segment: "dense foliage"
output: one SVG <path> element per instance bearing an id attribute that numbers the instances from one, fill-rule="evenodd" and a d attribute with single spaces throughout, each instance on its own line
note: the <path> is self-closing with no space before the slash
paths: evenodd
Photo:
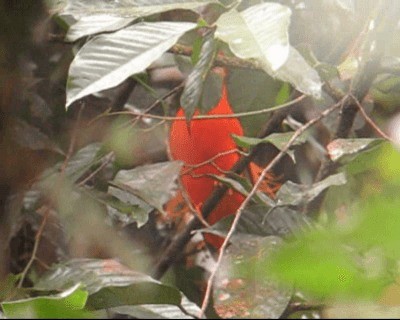
<path id="1" fill-rule="evenodd" d="M 160 318 L 229 317 L 259 318 L 342 317 L 400 317 L 399 257 L 400 223 L 398 192 L 400 184 L 400 117 L 398 112 L 400 73 L 400 3 L 394 0 L 290 0 L 273 1 L 207 0 L 123 0 L 50 0 L 0 1 L 0 307 L 0 318 L 110 318 L 119 316 Z M 233 137 L 243 156 L 234 168 L 235 174 L 215 177 L 219 186 L 201 209 L 205 217 L 219 201 L 225 185 L 245 195 L 246 206 L 211 227 L 204 226 L 198 218 L 183 211 L 171 216 L 166 207 L 177 192 L 182 162 L 170 160 L 166 140 L 178 106 L 182 106 L 187 122 L 208 112 L 220 99 L 223 78 L 213 71 L 216 66 L 225 68 L 229 101 L 244 129 L 244 136 Z M 248 160 L 259 162 L 281 185 L 273 200 L 241 174 Z M 218 252 L 203 245 L 201 232 L 229 235 L 230 245 Z"/>

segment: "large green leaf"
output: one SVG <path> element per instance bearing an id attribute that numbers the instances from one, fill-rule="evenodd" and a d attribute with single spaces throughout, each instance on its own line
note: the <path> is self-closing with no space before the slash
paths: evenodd
<path id="1" fill-rule="evenodd" d="M 327 146 L 328 154 L 332 161 L 341 163 L 348 162 L 352 160 L 356 157 L 362 152 L 368 151 L 376 147 L 381 144 L 384 140 L 383 139 L 363 138 L 359 138 L 357 139 L 336 139 L 330 142 Z"/>
<path id="2" fill-rule="evenodd" d="M 36 283 L 35 290 L 59 290 L 69 286 L 75 283 L 82 283 L 90 295 L 88 299 L 87 305 L 95 309 L 101 309 L 126 305 L 151 304 L 164 304 L 181 305 L 182 301 L 181 293 L 177 289 L 164 285 L 145 274 L 131 270 L 114 260 L 80 259 L 75 259 L 63 264 L 56 265 Z"/>
<path id="3" fill-rule="evenodd" d="M 290 83 L 300 91 L 318 98 L 321 94 L 321 82 L 318 73 L 311 67 L 307 63 L 297 50 L 289 45 L 288 36 L 288 30 L 291 12 L 289 8 L 275 3 L 263 3 L 251 7 L 241 12 L 239 12 L 233 9 L 224 14 L 218 19 L 217 24 L 216 36 L 229 44 L 230 48 L 235 55 L 244 59 L 255 59 L 268 74 L 279 79 Z"/>
<path id="4" fill-rule="evenodd" d="M 264 259 L 264 265 L 268 268 L 262 269 L 266 275 L 273 275 L 284 282 L 294 284 L 303 290 L 322 298 L 352 297 L 365 298 L 372 298 L 377 296 L 388 282 L 389 278 L 385 272 L 374 272 L 375 267 L 369 265 L 368 260 L 377 258 L 373 256 L 369 259 L 363 257 L 349 247 L 342 238 L 333 232 L 326 230 L 320 230 L 307 233 L 301 238 L 294 242 L 286 243 L 276 252 L 271 255 L 268 260 Z"/>
<path id="5" fill-rule="evenodd" d="M 276 197 L 277 206 L 294 206 L 303 205 L 308 203 L 314 199 L 323 191 L 328 188 L 332 186 L 337 186 L 342 185 L 346 183 L 346 177 L 344 173 L 340 173 L 329 176 L 323 180 L 315 183 L 311 185 L 307 185 L 297 184 L 290 181 L 285 182 L 279 190 Z"/>
<path id="6" fill-rule="evenodd" d="M 90 35 L 105 32 L 109 32 L 118 30 L 126 26 L 134 20 L 133 18 L 124 18 L 111 16 L 107 14 L 100 14 L 98 15 L 94 15 L 84 16 L 81 18 L 69 28 L 66 37 L 66 41 L 75 41 L 80 38 Z"/>
<path id="7" fill-rule="evenodd" d="M 296 49 L 290 46 L 289 56 L 285 64 L 279 69 L 275 73 L 269 71 L 265 69 L 270 75 L 279 79 L 283 81 L 291 83 L 296 89 L 308 95 L 311 95 L 316 98 L 321 98 L 321 93 L 322 83 L 318 74 L 316 70 L 310 66 Z"/>
<path id="8" fill-rule="evenodd" d="M 59 319 L 70 318 L 83 318 L 94 317 L 87 311 L 83 310 L 87 300 L 88 294 L 87 292 L 81 289 L 79 284 L 77 284 L 56 295 L 42 296 L 8 302 L 3 302 L 1 306 L 7 318 L 43 318 L 47 319 L 55 318 Z"/>
<path id="9" fill-rule="evenodd" d="M 123 306 L 110 309 L 120 315 L 127 315 L 132 317 L 135 319 L 195 319 L 196 315 L 200 314 L 200 309 L 197 305 L 183 297 L 182 305 L 183 309 L 187 312 L 183 312 L 182 308 L 174 305 L 160 304 L 150 304 L 131 306 Z"/>
<path id="10" fill-rule="evenodd" d="M 76 100 L 90 94 L 116 86 L 133 74 L 139 73 L 147 68 L 150 64 L 156 60 L 167 50 L 186 32 L 194 28 L 197 24 L 185 22 L 156 22 L 152 23 L 142 22 L 110 34 L 106 34 L 98 36 L 84 45 L 77 54 L 70 67 L 67 88 L 67 107 Z"/>
<path id="11" fill-rule="evenodd" d="M 242 147 L 247 148 L 253 147 L 261 143 L 271 143 L 280 150 L 282 150 L 290 140 L 294 134 L 294 132 L 286 132 L 284 133 L 275 133 L 271 134 L 264 138 L 247 137 L 243 136 L 232 135 L 233 138 L 238 146 Z M 305 134 L 302 134 L 295 140 L 292 146 L 297 146 L 302 144 L 306 142 L 307 138 Z M 293 150 L 288 150 L 287 152 L 292 158 L 294 161 L 294 154 Z"/>
<path id="12" fill-rule="evenodd" d="M 120 170 L 111 184 L 120 189 L 133 194 L 161 212 L 164 212 L 163 206 L 174 193 L 176 186 L 175 180 L 177 179 L 183 162 L 177 161 L 167 162 L 141 166 L 131 170 Z"/>
<path id="13" fill-rule="evenodd" d="M 193 10 L 209 3 L 214 3 L 217 1 L 209 0 L 186 1 L 178 0 L 144 1 L 133 0 L 108 2 L 104 1 L 94 3 L 90 1 L 82 0 L 68 0 L 69 4 L 62 14 L 72 14 L 78 21 L 69 28 L 66 38 L 69 41 L 74 41 L 85 36 L 97 33 L 115 31 L 124 27 L 138 18 L 144 16 L 171 10 L 182 9 L 186 9 Z"/>
<path id="14" fill-rule="evenodd" d="M 288 29 L 290 21 L 291 11 L 288 7 L 275 3 L 263 3 L 251 7 L 241 12 L 239 12 L 233 9 L 221 15 L 217 22 L 216 36 L 227 42 L 230 48 L 234 54 L 243 59 L 249 59 L 253 58 L 259 60 L 262 64 L 266 64 L 270 70 L 275 71 L 281 67 L 287 59 L 289 54 L 289 50 Z"/>
<path id="15" fill-rule="evenodd" d="M 136 18 L 171 10 L 182 9 L 186 9 L 193 10 L 201 6 L 211 3 L 219 3 L 215 0 L 194 0 L 190 1 L 182 0 L 133 0 L 111 1 L 98 1 L 76 0 L 67 0 L 67 5 L 62 12 L 62 14 L 68 14 L 72 15 L 77 19 L 91 15 L 98 15 L 102 14 L 119 17 L 130 18 Z"/>

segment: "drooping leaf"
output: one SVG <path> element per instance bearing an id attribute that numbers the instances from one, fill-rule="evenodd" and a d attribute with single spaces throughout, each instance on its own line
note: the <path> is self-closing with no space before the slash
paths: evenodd
<path id="1" fill-rule="evenodd" d="M 332 161 L 341 163 L 348 162 L 352 160 L 356 157 L 362 152 L 368 151 L 376 147 L 381 144 L 384 140 L 383 139 L 363 138 L 359 138 L 357 139 L 336 139 L 330 142 L 327 146 L 329 156 Z"/>
<path id="2" fill-rule="evenodd" d="M 70 158 L 65 168 L 65 172 L 66 176 L 70 178 L 73 182 L 77 180 L 94 165 L 100 161 L 104 156 L 99 154 L 101 147 L 101 143 L 94 143 L 86 146 L 81 149 Z M 105 157 L 108 157 L 112 155 L 106 155 Z"/>
<path id="3" fill-rule="evenodd" d="M 95 4 L 89 1 L 81 0 L 64 0 L 70 2 L 61 14 L 72 14 L 78 21 L 70 27 L 66 36 L 66 40 L 70 41 L 74 41 L 82 37 L 98 33 L 114 31 L 121 29 L 138 18 L 162 12 L 179 9 L 183 9 L 194 10 L 201 6 L 217 2 L 212 0 L 204 0 L 188 1 L 176 0 L 148 1 L 142 1 L 130 0 L 122 2 L 96 2 Z"/>
<path id="4" fill-rule="evenodd" d="M 243 59 L 257 59 L 262 64 L 267 65 L 269 70 L 275 71 L 281 67 L 287 60 L 289 53 L 288 29 L 290 21 L 291 11 L 288 7 L 275 3 L 263 3 L 251 7 L 241 12 L 239 12 L 233 9 L 221 15 L 217 22 L 216 36 L 227 43 L 234 54 Z"/>
<path id="5" fill-rule="evenodd" d="M 88 293 L 80 288 L 80 284 L 79 283 L 56 295 L 43 296 L 1 303 L 4 313 L 7 318 L 44 318 L 48 319 L 81 318 L 92 318 L 91 313 L 83 309 L 86 303 L 88 297 Z"/>
<path id="6" fill-rule="evenodd" d="M 114 180 L 110 183 L 114 186 L 124 191 L 132 193 L 147 203 L 161 212 L 164 212 L 163 206 L 173 194 L 176 188 L 175 180 L 177 179 L 183 162 L 177 161 L 173 161 L 171 162 L 159 163 L 150 165 L 146 165 L 130 170 L 122 170 L 118 172 Z"/>
<path id="7" fill-rule="evenodd" d="M 213 33 L 209 33 L 205 38 L 200 52 L 200 58 L 192 71 L 189 75 L 186 81 L 185 87 L 182 94 L 180 99 L 181 105 L 184 110 L 187 121 L 190 121 L 194 113 L 196 108 L 200 107 L 203 112 L 207 112 L 211 107 L 215 106 L 215 104 L 210 106 L 200 106 L 199 103 L 201 95 L 203 91 L 203 86 L 206 78 L 212 66 L 216 53 L 216 44 Z"/>
<path id="8" fill-rule="evenodd" d="M 102 14 L 112 16 L 128 18 L 137 18 L 171 10 L 182 9 L 192 10 L 210 3 L 218 3 L 214 0 L 194 0 L 190 1 L 182 0 L 159 0 L 155 1 L 141 0 L 107 1 L 95 2 L 83 0 L 67 0 L 68 4 L 61 13 L 73 15 L 77 19 L 88 16 Z"/>
<path id="9" fill-rule="evenodd" d="M 230 48 L 235 55 L 243 59 L 253 59 L 258 62 L 263 69 L 271 76 L 290 83 L 297 89 L 302 92 L 313 96 L 317 98 L 321 97 L 321 88 L 322 84 L 318 74 L 304 59 L 297 50 L 289 45 L 288 38 L 288 29 L 291 12 L 289 8 L 275 3 L 264 3 L 250 7 L 240 13 L 233 9 L 222 15 L 217 22 L 216 36 L 229 44 Z"/>
<path id="10" fill-rule="evenodd" d="M 238 234 L 232 238 L 232 243 L 224 255 L 223 261 L 218 273 L 214 287 L 214 307 L 219 316 L 223 318 L 271 318 L 276 319 L 280 317 L 290 301 L 292 293 L 292 289 L 282 288 L 262 271 L 263 266 L 259 264 L 260 255 L 264 258 L 268 257 L 279 245 L 282 241 L 277 237 L 259 237 L 252 235 L 248 235 Z"/>
<path id="11" fill-rule="evenodd" d="M 321 97 L 321 93 L 322 83 L 319 76 L 318 72 L 308 64 L 298 51 L 294 48 L 290 46 L 289 54 L 288 58 L 284 65 L 274 73 L 272 73 L 266 70 L 269 74 L 283 81 L 291 83 L 296 89 L 305 94 L 310 95 L 318 99 Z"/>
<path id="12" fill-rule="evenodd" d="M 126 26 L 134 20 L 134 18 L 124 18 L 111 16 L 107 14 L 99 14 L 97 15 L 91 15 L 82 17 L 75 23 L 69 28 L 65 39 L 72 42 L 77 40 L 80 38 L 90 35 L 105 32 L 110 32 L 118 30 Z"/>
<path id="13" fill-rule="evenodd" d="M 339 173 L 330 176 L 319 182 L 315 183 L 311 185 L 302 185 L 291 182 L 293 181 L 288 181 L 282 185 L 277 194 L 276 197 L 277 206 L 295 206 L 307 204 L 311 201 L 327 188 L 333 186 L 337 186 L 342 185 L 346 183 L 346 178 L 344 173 Z"/>
<path id="14" fill-rule="evenodd" d="M 132 270 L 113 260 L 81 259 L 74 259 L 62 264 L 56 265 L 35 284 L 35 290 L 58 290 L 64 288 L 72 283 L 81 283 L 89 293 L 87 305 L 95 309 L 101 309 L 121 306 L 126 305 L 151 304 L 165 304 L 180 305 L 182 300 L 181 293 L 176 289 L 165 285 L 153 279 L 149 276 Z"/>
<path id="15" fill-rule="evenodd" d="M 294 133 L 292 132 L 286 132 L 284 133 L 275 133 L 271 134 L 264 138 L 258 138 L 241 136 L 233 135 L 232 136 L 238 146 L 245 148 L 253 147 L 261 143 L 271 143 L 277 148 L 282 151 L 283 149 L 292 137 Z M 306 142 L 307 138 L 305 134 L 301 134 L 293 143 L 292 146 L 300 145 Z M 292 150 L 288 150 L 287 152 L 293 159 L 294 155 Z"/>
<path id="16" fill-rule="evenodd" d="M 145 224 L 148 220 L 149 214 L 153 209 L 151 206 L 131 193 L 109 186 L 108 193 L 114 197 L 106 199 L 108 214 L 116 219 L 124 226 L 129 224 L 133 222 L 136 222 L 139 228 Z"/>
<path id="17" fill-rule="evenodd" d="M 196 27 L 194 23 L 180 22 L 156 22 L 152 23 L 142 22 L 113 33 L 97 36 L 85 44 L 75 57 L 70 66 L 68 82 L 67 83 L 67 107 L 76 100 L 90 94 L 116 86 L 130 76 L 146 69 L 150 64 L 156 60 L 167 50 L 186 32 Z"/>

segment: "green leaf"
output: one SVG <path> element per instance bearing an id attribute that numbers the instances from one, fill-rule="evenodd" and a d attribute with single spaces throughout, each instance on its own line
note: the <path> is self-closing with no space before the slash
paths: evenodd
<path id="1" fill-rule="evenodd" d="M 113 312 L 117 312 L 119 314 L 128 315 L 136 319 L 195 319 L 194 316 L 200 314 L 200 308 L 195 304 L 184 298 L 181 309 L 177 306 L 164 304 L 151 304 L 132 306 L 123 306 L 111 309 Z M 190 317 L 187 312 L 192 315 L 195 315 Z M 182 308 L 186 311 L 186 312 L 182 312 Z"/>
<path id="2" fill-rule="evenodd" d="M 230 48 L 235 55 L 243 59 L 255 59 L 268 74 L 281 80 L 292 84 L 295 88 L 304 93 L 320 98 L 322 84 L 318 73 L 311 67 L 308 64 L 296 49 L 290 46 L 288 40 L 288 29 L 290 21 L 291 12 L 289 8 L 276 3 L 264 3 L 250 7 L 242 12 L 238 12 L 234 9 L 224 14 L 218 19 L 217 24 L 216 36 L 227 42 Z"/>
<path id="3" fill-rule="evenodd" d="M 394 198 L 383 195 L 381 196 L 372 198 L 365 200 L 361 206 L 360 213 L 358 217 L 360 221 L 354 229 L 347 237 L 348 241 L 366 250 L 376 247 L 381 248 L 388 257 L 392 259 L 399 259 L 400 253 L 398 249 L 400 241 L 400 214 L 399 216 L 400 201 L 398 198 Z"/>
<path id="4" fill-rule="evenodd" d="M 0 303 L 7 318 L 51 318 L 55 319 L 74 318 L 92 318 L 91 313 L 83 309 L 85 306 L 88 296 L 88 292 L 81 289 L 79 283 L 56 295 L 42 296 L 9 302 Z"/>
<path id="5" fill-rule="evenodd" d="M 278 319 L 286 308 L 291 298 L 292 293 L 291 289 L 281 287 L 273 280 L 262 271 L 263 267 L 259 262 L 261 257 L 265 259 L 283 242 L 280 238 L 272 236 L 268 237 L 259 237 L 252 235 L 236 234 L 232 239 L 232 243 L 228 248 L 225 254 L 218 272 L 214 286 L 214 302 L 215 308 L 220 317 L 225 318 L 251 318 Z"/>
<path id="6" fill-rule="evenodd" d="M 217 22 L 216 36 L 228 43 L 231 50 L 235 55 L 243 59 L 256 59 L 267 66 L 269 70 L 275 71 L 281 67 L 287 59 L 289 54 L 289 50 L 288 29 L 290 21 L 291 11 L 288 7 L 275 3 L 264 3 L 250 7 L 242 12 L 239 12 L 233 9 L 221 15 Z"/>
<path id="7" fill-rule="evenodd" d="M 186 81 L 185 87 L 182 94 L 180 99 L 181 105 L 184 110 L 186 119 L 189 122 L 194 114 L 197 107 L 201 107 L 199 105 L 200 98 L 203 91 L 203 85 L 213 63 L 216 53 L 216 44 L 213 33 L 209 33 L 204 39 L 203 46 L 202 44 L 199 60 L 192 71 L 189 75 Z M 209 105 L 207 109 L 204 105 L 201 109 L 202 112 L 206 112 L 209 111 L 210 107 Z M 216 103 L 211 106 L 212 107 L 216 105 Z"/>
<path id="8" fill-rule="evenodd" d="M 306 204 L 312 201 L 316 197 L 323 191 L 327 188 L 333 186 L 337 186 L 342 185 L 346 183 L 346 178 L 344 173 L 339 173 L 330 176 L 319 182 L 315 183 L 311 185 L 302 185 L 291 182 L 293 181 L 288 181 L 282 185 L 277 194 L 276 197 L 277 206 L 297 206 Z"/>
<path id="9" fill-rule="evenodd" d="M 75 23 L 69 28 L 65 39 L 72 42 L 86 36 L 95 34 L 99 33 L 116 31 L 126 26 L 135 20 L 132 18 L 123 18 L 119 17 L 111 16 L 107 14 L 99 14 L 93 15 L 83 16 Z"/>
<path id="10" fill-rule="evenodd" d="M 153 62 L 159 58 L 166 51 L 186 32 L 196 27 L 194 23 L 180 22 L 156 22 L 152 23 L 142 22 L 113 33 L 97 36 L 85 44 L 75 57 L 70 66 L 69 75 L 67 86 L 67 107 L 73 102 L 87 95 L 116 86 L 130 76 L 143 71 Z"/>
<path id="11" fill-rule="evenodd" d="M 62 264 L 56 265 L 35 284 L 35 290 L 58 290 L 66 287 L 73 283 L 81 282 L 90 294 L 87 305 L 95 309 L 101 309 L 115 307 L 125 305 L 151 304 L 165 304 L 180 305 L 182 300 L 181 294 L 177 289 L 164 285 L 145 274 L 131 270 L 114 260 L 86 259 L 74 259 Z"/>
<path id="12" fill-rule="evenodd" d="M 138 18 L 166 11 L 180 9 L 186 9 L 193 10 L 210 3 L 214 3 L 217 1 L 207 0 L 188 1 L 176 0 L 166 0 L 154 2 L 130 0 L 122 2 L 97 2 L 94 5 L 92 2 L 83 0 L 69 0 L 69 5 L 62 14 L 72 14 L 78 21 L 70 27 L 66 36 L 66 41 L 75 41 L 80 38 L 86 36 L 99 33 L 114 31 L 118 30 L 126 26 Z"/>
<path id="13" fill-rule="evenodd" d="M 356 139 L 337 139 L 330 142 L 327 146 L 328 154 L 331 160 L 335 162 L 344 163 L 348 162 L 356 158 L 361 152 L 369 151 L 374 148 L 381 144 L 385 140 L 381 139 L 360 138 Z"/>
<path id="14" fill-rule="evenodd" d="M 364 270 L 360 259 L 355 252 L 342 242 L 340 238 L 331 233 L 326 230 L 309 233 L 302 238 L 294 242 L 285 244 L 275 253 L 273 253 L 269 259 L 264 261 L 266 268 L 265 273 L 269 275 L 271 274 L 283 282 L 289 284 L 295 284 L 298 288 L 321 298 L 353 297 L 362 298 L 376 298 L 383 288 L 388 283 L 388 279 L 385 275 L 381 275 L 374 277 L 369 276 Z"/>
<path id="15" fill-rule="evenodd" d="M 108 214 L 116 219 L 124 226 L 125 226 L 133 222 L 137 223 L 138 229 L 142 226 L 148 221 L 149 215 L 153 208 L 143 201 L 131 193 L 110 186 L 108 189 L 108 193 L 114 197 L 106 199 Z"/>
<path id="16" fill-rule="evenodd" d="M 275 133 L 271 134 L 264 138 L 258 138 L 233 135 L 232 136 L 234 140 L 237 145 L 243 148 L 250 148 L 255 146 L 261 143 L 270 143 L 272 144 L 281 151 L 283 150 L 294 134 L 293 132 L 286 132 L 284 133 Z M 292 146 L 297 146 L 302 144 L 307 141 L 307 136 L 304 134 L 302 134 L 293 142 Z M 294 155 L 292 150 L 288 150 L 287 152 L 290 157 L 294 160 Z"/>
<path id="17" fill-rule="evenodd" d="M 185 0 L 159 0 L 155 1 L 141 0 L 107 1 L 98 1 L 94 2 L 85 0 L 63 0 L 68 2 L 68 5 L 63 10 L 62 14 L 68 14 L 72 15 L 77 19 L 92 15 L 106 15 L 133 19 L 167 11 L 181 9 L 193 10 L 210 3 L 219 3 L 214 0 L 193 0 L 189 1 Z"/>
<path id="18" fill-rule="evenodd" d="M 141 166 L 131 170 L 120 170 L 114 179 L 110 184 L 120 189 L 133 194 L 161 212 L 164 212 L 163 205 L 168 201 L 175 191 L 176 185 L 175 181 L 178 177 L 183 162 L 177 161 L 167 162 Z"/>
<path id="19" fill-rule="evenodd" d="M 288 82 L 293 85 L 296 89 L 305 94 L 310 95 L 317 99 L 320 99 L 322 91 L 322 83 L 319 76 L 318 72 L 308 64 L 298 51 L 294 48 L 290 46 L 289 56 L 285 64 L 279 69 L 275 73 L 268 70 L 265 68 L 263 69 L 272 76 L 277 78 L 283 81 Z"/>

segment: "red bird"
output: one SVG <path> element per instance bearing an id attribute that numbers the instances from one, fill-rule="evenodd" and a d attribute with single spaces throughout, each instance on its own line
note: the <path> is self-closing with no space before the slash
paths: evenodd
<path id="1" fill-rule="evenodd" d="M 184 161 L 184 165 L 181 172 L 181 182 L 193 206 L 200 211 L 203 204 L 210 195 L 215 187 L 217 181 L 208 175 L 222 175 L 231 168 L 239 159 L 239 155 L 236 151 L 237 147 L 232 137 L 232 134 L 243 135 L 243 130 L 241 124 L 237 118 L 219 118 L 217 119 L 194 119 L 188 125 L 186 121 L 177 120 L 172 123 L 169 139 L 170 152 L 173 159 Z M 244 200 L 244 196 L 234 190 L 230 189 L 223 197 L 218 204 L 207 218 L 207 222 L 212 225 L 221 219 L 236 212 L 239 207 Z M 234 114 L 228 100 L 226 84 L 224 83 L 222 89 L 222 94 L 219 103 L 206 114 L 213 115 L 228 114 Z M 218 249 L 222 245 L 223 239 L 217 236 L 206 234 L 206 241 Z M 250 167 L 254 174 L 259 173 L 260 168 L 252 162 Z M 179 117 L 184 116 L 184 112 L 181 107 L 177 114 Z M 199 113 L 196 111 L 195 116 Z"/>

